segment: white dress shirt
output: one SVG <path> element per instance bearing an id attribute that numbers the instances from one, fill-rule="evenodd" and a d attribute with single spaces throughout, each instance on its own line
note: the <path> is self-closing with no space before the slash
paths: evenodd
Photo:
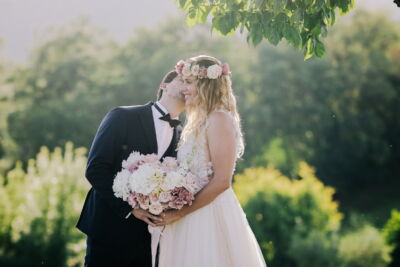
<path id="1" fill-rule="evenodd" d="M 159 119 L 159 118 L 163 116 L 156 108 L 153 104 L 152 109 L 154 123 L 157 141 L 157 145 L 158 149 L 157 154 L 159 158 L 161 158 L 168 148 L 172 140 L 173 134 L 173 129 L 170 125 L 169 122 Z M 159 102 L 157 101 L 157 105 L 166 113 L 164 114 L 168 114 L 168 110 Z"/>

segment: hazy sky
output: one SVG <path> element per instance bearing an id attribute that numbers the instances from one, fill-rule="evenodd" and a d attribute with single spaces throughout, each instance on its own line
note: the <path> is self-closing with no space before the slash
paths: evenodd
<path id="1" fill-rule="evenodd" d="M 177 7 L 173 0 L 72 0 L 0 0 L 0 40 L 4 40 L 3 51 L 6 57 L 14 61 L 22 62 L 26 60 L 29 50 L 32 46 L 34 41 L 35 33 L 39 33 L 44 31 L 51 26 L 57 27 L 65 24 L 81 16 L 89 17 L 91 22 L 108 30 L 115 39 L 119 40 L 123 40 L 132 33 L 133 29 L 138 26 L 145 25 L 149 26 L 156 25 L 168 16 L 178 16 L 178 14 L 183 14 Z M 356 4 L 371 9 L 378 9 L 382 8 L 390 10 L 391 17 L 400 21 L 400 8 L 396 7 L 392 0 L 356 0 Z"/>

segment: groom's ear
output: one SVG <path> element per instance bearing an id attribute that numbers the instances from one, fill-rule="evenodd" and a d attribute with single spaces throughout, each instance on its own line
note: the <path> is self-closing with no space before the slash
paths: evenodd
<path id="1" fill-rule="evenodd" d="M 178 74 L 177 73 L 175 70 L 171 70 L 166 74 L 162 80 L 161 85 L 160 83 L 159 89 L 157 93 L 157 99 L 160 100 L 162 96 L 163 92 L 163 91 L 166 87 L 168 83 L 169 83 L 174 79 L 175 79 Z"/>

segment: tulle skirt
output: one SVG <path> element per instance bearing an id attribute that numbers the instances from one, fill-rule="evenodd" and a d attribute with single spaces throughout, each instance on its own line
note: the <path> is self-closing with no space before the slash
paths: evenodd
<path id="1" fill-rule="evenodd" d="M 177 221 L 165 227 L 160 240 L 159 267 L 257 267 L 266 266 L 266 264 L 256 239 L 249 225 L 245 214 L 236 197 L 231 187 L 218 196 L 215 200 L 206 206 L 197 210 Z"/>

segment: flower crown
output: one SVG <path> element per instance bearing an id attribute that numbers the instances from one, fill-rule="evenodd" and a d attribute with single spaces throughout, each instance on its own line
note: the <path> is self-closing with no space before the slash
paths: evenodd
<path id="1" fill-rule="evenodd" d="M 208 67 L 203 66 L 201 67 L 197 64 L 189 63 L 182 60 L 181 60 L 176 64 L 175 69 L 177 73 L 184 76 L 184 77 L 191 76 L 191 75 L 196 76 L 200 79 L 206 78 L 211 79 L 216 79 L 223 75 L 228 75 L 230 74 L 229 65 L 226 63 L 220 64 L 222 65 L 216 64 L 212 65 Z"/>

